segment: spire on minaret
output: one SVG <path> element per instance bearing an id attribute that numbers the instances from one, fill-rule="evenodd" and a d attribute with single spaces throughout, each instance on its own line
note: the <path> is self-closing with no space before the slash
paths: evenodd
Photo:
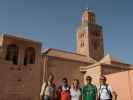
<path id="1" fill-rule="evenodd" d="M 88 8 L 86 9 L 85 9 L 82 15 L 82 25 L 84 23 L 91 24 L 95 24 L 95 13 L 91 10 Z"/>

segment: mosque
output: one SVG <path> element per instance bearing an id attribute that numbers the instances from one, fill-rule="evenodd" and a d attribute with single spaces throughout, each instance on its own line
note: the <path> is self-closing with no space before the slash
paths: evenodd
<path id="1" fill-rule="evenodd" d="M 99 77 L 102 75 L 106 75 L 120 72 L 130 70 L 133 68 L 132 65 L 123 62 L 119 60 L 114 58 L 109 54 L 105 55 L 104 50 L 104 43 L 103 30 L 102 26 L 96 23 L 96 16 L 94 12 L 88 9 L 85 9 L 82 15 L 80 24 L 77 29 L 76 38 L 77 47 L 75 52 L 70 52 L 57 49 L 53 48 L 50 48 L 42 50 L 41 44 L 42 43 L 37 41 L 25 38 L 26 37 L 20 37 L 13 35 L 6 34 L 2 34 L 0 37 L 0 100 L 13 100 L 39 100 L 40 90 L 42 83 L 43 82 L 47 79 L 48 75 L 52 73 L 55 77 L 55 83 L 59 85 L 61 80 L 63 77 L 67 77 L 70 83 L 72 81 L 71 80 L 75 78 L 79 79 L 81 83 L 84 83 L 84 78 L 87 74 L 88 75 L 92 76 L 93 80 L 93 81 L 97 86 L 99 83 Z"/>

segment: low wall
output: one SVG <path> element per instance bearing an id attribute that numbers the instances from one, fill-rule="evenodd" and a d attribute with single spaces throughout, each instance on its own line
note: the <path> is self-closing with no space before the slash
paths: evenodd
<path id="1" fill-rule="evenodd" d="M 117 96 L 118 94 L 118 99 L 116 100 L 133 100 L 133 70 L 129 70 L 131 71 L 126 71 L 113 74 L 111 74 L 107 75 L 108 82 L 112 87 L 115 92 L 116 90 Z"/>
<path id="2" fill-rule="evenodd" d="M 0 60 L 0 100 L 9 100 L 10 97 L 10 100 L 39 100 L 40 90 L 40 85 L 41 75 L 40 77 L 41 66 L 36 64 L 32 65 L 22 66 L 17 66 L 10 63 L 12 62 L 8 62 Z"/>

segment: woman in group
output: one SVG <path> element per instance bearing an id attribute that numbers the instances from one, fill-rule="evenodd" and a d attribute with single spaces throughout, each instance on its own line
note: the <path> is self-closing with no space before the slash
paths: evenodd
<path id="1" fill-rule="evenodd" d="M 82 96 L 81 98 L 81 93 L 80 89 L 79 80 L 75 79 L 74 78 L 71 89 L 70 90 L 71 100 L 81 100 Z"/>

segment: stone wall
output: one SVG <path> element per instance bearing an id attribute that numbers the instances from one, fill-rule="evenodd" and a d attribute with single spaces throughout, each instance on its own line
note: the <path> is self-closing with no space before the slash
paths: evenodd
<path id="1" fill-rule="evenodd" d="M 61 83 L 61 79 L 64 77 L 67 77 L 69 81 L 70 84 L 71 82 L 74 78 L 79 79 L 82 84 L 83 80 L 83 76 L 84 74 L 80 72 L 80 66 L 87 65 L 86 63 L 83 63 L 75 61 L 63 59 L 52 57 L 48 57 L 47 70 L 47 74 L 51 74 L 50 73 L 54 74 L 55 78 L 55 81 L 58 87 Z"/>
<path id="2" fill-rule="evenodd" d="M 10 97 L 10 100 L 39 100 L 40 89 L 41 73 L 40 75 L 41 70 L 41 66 L 38 64 L 23 66 L 18 66 L 14 65 L 10 62 L 5 61 L 1 60 L 0 61 L 0 100 L 9 100 Z"/>
<path id="3" fill-rule="evenodd" d="M 102 74 L 105 75 L 111 74 L 114 73 L 126 71 L 126 69 L 117 67 L 106 66 L 102 66 Z"/>
<path id="4" fill-rule="evenodd" d="M 99 65 L 96 66 L 88 69 L 84 76 L 84 81 L 86 84 L 85 80 L 86 82 L 85 78 L 86 80 L 86 76 L 91 76 L 92 78 L 92 83 L 96 85 L 97 86 L 99 86 L 99 79 L 101 75 L 101 66 Z"/>
<path id="5" fill-rule="evenodd" d="M 42 69 L 41 58 L 41 43 L 26 39 L 18 37 L 8 35 L 4 35 L 4 38 L 2 38 L 2 58 L 0 54 L 0 100 L 39 100 L 40 91 L 41 87 L 41 73 Z M 17 46 L 18 48 L 18 54 L 17 52 L 18 57 L 16 57 L 18 63 L 14 64 L 13 63 L 13 59 L 11 59 L 7 61 L 6 56 L 8 53 L 7 54 L 7 49 L 8 45 L 12 45 L 12 44 Z M 26 49 L 28 48 L 30 47 L 34 48 L 35 52 L 35 54 L 34 61 L 31 63 L 24 64 L 25 55 L 26 53 Z"/>

